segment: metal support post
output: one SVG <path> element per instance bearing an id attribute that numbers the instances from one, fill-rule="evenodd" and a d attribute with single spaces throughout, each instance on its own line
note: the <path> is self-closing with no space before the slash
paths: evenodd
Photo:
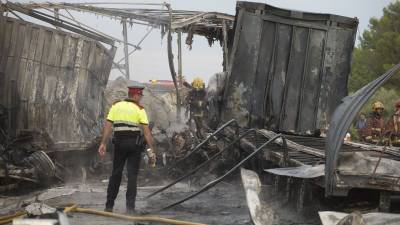
<path id="1" fill-rule="evenodd" d="M 183 83 L 182 65 L 182 56 L 181 39 L 181 31 L 180 31 L 176 33 L 178 34 L 177 35 L 178 53 L 178 76 L 179 86 L 182 87 Z"/>
<path id="2" fill-rule="evenodd" d="M 129 65 L 129 61 L 128 44 L 127 27 L 127 21 L 125 17 L 122 21 L 123 27 L 124 46 L 125 64 L 125 73 L 126 79 L 130 79 Z"/>
<path id="3" fill-rule="evenodd" d="M 59 19 L 59 9 L 58 8 L 54 8 L 54 16 L 59 22 L 60 17 Z M 61 30 L 61 28 L 57 26 L 54 27 L 58 30 Z"/>
<path id="4" fill-rule="evenodd" d="M 173 80 L 176 91 L 177 105 L 177 119 L 179 122 L 181 115 L 181 106 L 179 89 L 177 81 L 177 77 L 174 66 L 172 48 L 172 9 L 170 5 L 168 4 L 164 5 L 166 6 L 169 12 L 169 22 L 167 36 L 167 41 L 168 59 L 171 76 Z"/>
<path id="5" fill-rule="evenodd" d="M 228 21 L 224 20 L 222 22 L 223 41 L 223 70 L 226 71 L 228 70 L 229 60 L 228 40 L 228 27 L 227 22 Z"/>

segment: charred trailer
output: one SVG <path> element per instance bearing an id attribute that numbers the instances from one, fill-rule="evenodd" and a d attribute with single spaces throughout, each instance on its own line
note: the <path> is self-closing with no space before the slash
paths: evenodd
<path id="1" fill-rule="evenodd" d="M 283 138 L 264 148 L 264 154 L 253 160 L 261 166 L 248 166 L 253 169 L 273 175 L 275 190 L 285 190 L 288 198 L 294 199 L 299 210 L 305 207 L 305 199 L 309 198 L 310 186 L 317 187 L 326 197 L 345 196 L 364 190 L 368 191 L 367 201 L 371 200 L 368 204 L 374 208 L 376 203 L 381 211 L 390 211 L 390 195 L 399 193 L 399 170 L 400 156 L 398 148 L 378 146 L 344 141 L 345 136 L 353 120 L 366 102 L 381 85 L 400 70 L 400 63 L 349 97 L 347 87 L 352 55 L 358 23 L 357 19 L 333 15 L 309 13 L 280 9 L 266 4 L 243 2 L 238 2 L 234 28 L 235 32 L 229 63 L 229 68 L 224 87 L 221 115 L 223 122 L 234 118 L 244 130 L 251 128 L 259 128 L 260 135 L 246 138 L 241 144 L 241 150 L 247 151 L 246 156 L 257 147 L 281 133 Z M 265 170 L 262 164 L 267 161 L 272 168 Z"/>
<path id="2" fill-rule="evenodd" d="M 34 160 L 44 164 L 39 169 L 43 171 L 53 168 L 51 161 L 44 153 L 77 150 L 84 150 L 90 147 L 100 133 L 103 119 L 106 105 L 104 92 L 108 79 L 115 51 L 114 45 L 107 49 L 101 42 L 80 35 L 71 33 L 0 15 L 0 120 L 0 148 L 3 162 L 17 170 L 20 167 L 25 168 L 36 162 L 29 162 L 29 156 L 32 152 L 43 151 Z M 0 170 L 0 177 L 7 175 Z M 28 157 L 28 161 L 23 160 Z"/>
<path id="3" fill-rule="evenodd" d="M 331 116 L 341 99 L 347 95 L 348 76 L 350 71 L 351 57 L 356 35 L 358 23 L 357 19 L 334 15 L 309 13 L 282 9 L 264 4 L 238 1 L 234 26 L 235 32 L 229 63 L 229 68 L 223 95 L 221 119 L 225 121 L 233 118 L 239 121 L 241 127 L 253 127 L 262 128 L 279 132 L 303 135 L 313 135 L 325 131 Z"/>

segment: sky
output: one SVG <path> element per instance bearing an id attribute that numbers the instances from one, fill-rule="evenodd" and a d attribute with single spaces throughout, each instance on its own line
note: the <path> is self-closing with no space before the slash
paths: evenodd
<path id="1" fill-rule="evenodd" d="M 360 23 L 358 29 L 357 38 L 361 35 L 364 30 L 368 28 L 369 20 L 372 17 L 381 17 L 383 8 L 396 0 L 262 0 L 252 0 L 255 2 L 260 2 L 287 9 L 319 13 L 327 13 L 340 15 L 354 18 L 357 17 Z M 129 57 L 130 65 L 130 76 L 132 80 L 144 82 L 154 79 L 171 80 L 168 63 L 166 36 L 161 40 L 161 34 L 159 29 L 153 29 L 150 34 L 141 44 L 141 50 L 134 53 Z M 186 45 L 182 45 L 183 75 L 189 82 L 195 77 L 200 76 L 206 81 L 214 74 L 222 71 L 222 50 L 218 42 L 210 48 L 205 37 L 195 36 L 191 51 Z M 236 0 L 170 0 L 165 2 L 170 3 L 173 9 L 202 11 L 215 11 L 235 15 Z M 122 39 L 122 25 L 117 21 L 106 18 L 99 17 L 88 13 L 82 13 L 72 12 L 73 15 L 82 22 L 115 37 Z M 150 28 L 140 25 L 135 25 L 128 29 L 128 38 L 130 43 L 137 43 L 145 34 Z M 81 2 L 106 2 L 106 0 L 66 0 L 62 1 L 50 1 L 53 2 L 68 2 L 72 3 Z M 129 0 L 117 0 L 120 2 L 160 3 L 165 1 Z M 118 61 L 123 55 L 123 45 L 117 44 L 118 49 L 114 61 Z M 115 79 L 122 74 L 116 69 L 111 71 L 110 79 Z M 177 55 L 176 36 L 174 36 L 173 42 L 174 44 L 173 49 L 176 60 Z M 12 2 L 19 2 L 24 3 L 29 1 L 17 0 Z M 187 35 L 182 35 L 183 43 Z M 24 17 L 25 19 L 34 21 L 34 20 Z M 34 1 L 37 2 L 46 2 L 44 1 Z M 177 71 L 177 63 L 175 67 Z"/>

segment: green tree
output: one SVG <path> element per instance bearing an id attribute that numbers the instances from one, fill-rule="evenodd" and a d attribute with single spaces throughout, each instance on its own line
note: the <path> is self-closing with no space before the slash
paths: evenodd
<path id="1" fill-rule="evenodd" d="M 398 0 L 383 8 L 383 15 L 380 19 L 374 18 L 370 19 L 369 29 L 363 32 L 359 45 L 354 49 L 353 56 L 352 71 L 350 76 L 349 85 L 350 91 L 354 91 L 360 88 L 400 62 L 400 1 Z M 390 89 L 397 89 L 396 92 L 399 92 L 400 80 L 399 74 L 397 74 L 384 86 Z"/>

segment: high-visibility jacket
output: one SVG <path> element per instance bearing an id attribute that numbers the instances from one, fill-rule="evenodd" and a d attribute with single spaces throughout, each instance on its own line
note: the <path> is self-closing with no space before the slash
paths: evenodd
<path id="1" fill-rule="evenodd" d="M 145 109 L 140 105 L 136 103 L 129 99 L 125 99 L 125 100 L 114 103 L 110 109 L 109 114 L 108 112 L 107 120 L 113 123 L 114 130 L 114 134 L 129 134 L 133 133 L 136 134 L 139 132 L 141 133 L 142 130 L 140 125 L 146 125 L 149 123 Z"/>

